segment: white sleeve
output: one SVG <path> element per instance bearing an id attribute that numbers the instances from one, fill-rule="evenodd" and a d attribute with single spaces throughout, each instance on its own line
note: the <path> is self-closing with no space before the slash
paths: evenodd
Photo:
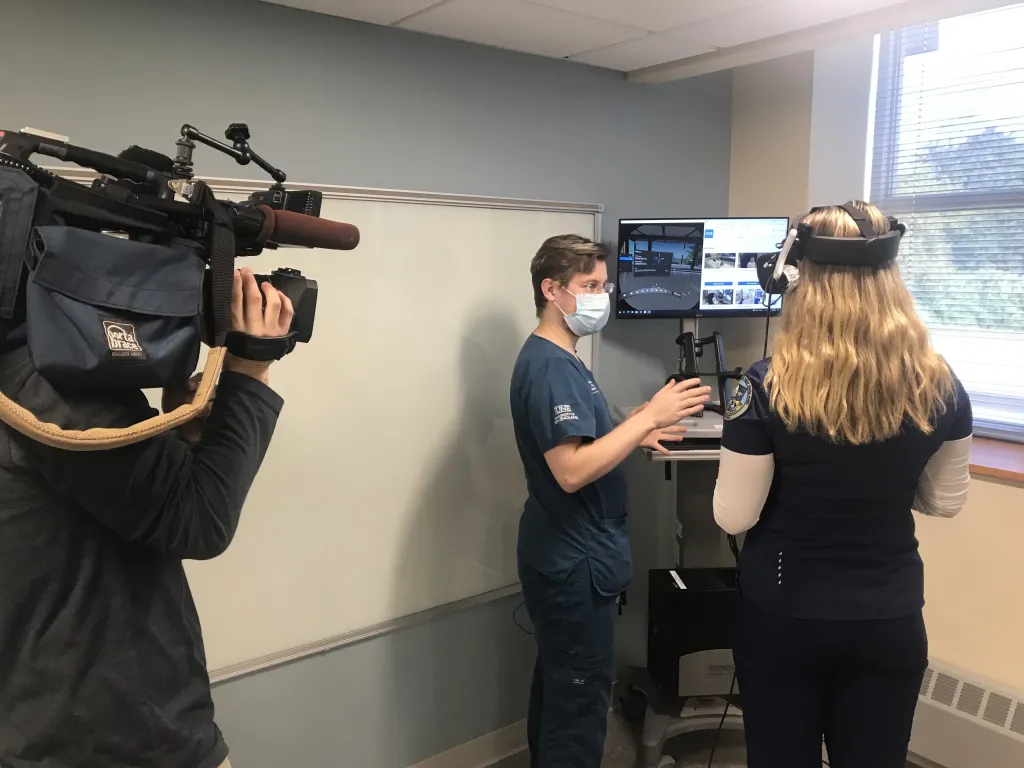
<path id="1" fill-rule="evenodd" d="M 946 441 L 930 459 L 919 481 L 913 505 L 913 509 L 925 515 L 948 518 L 956 516 L 965 504 L 970 480 L 970 455 L 972 436 L 956 440 Z"/>
<path id="2" fill-rule="evenodd" d="M 753 455 L 738 453 L 722 447 L 720 458 L 720 467 L 715 489 L 713 505 L 715 519 L 719 526 L 729 534 L 737 535 L 751 529 L 758 521 L 772 484 L 775 465 L 773 454 Z"/>

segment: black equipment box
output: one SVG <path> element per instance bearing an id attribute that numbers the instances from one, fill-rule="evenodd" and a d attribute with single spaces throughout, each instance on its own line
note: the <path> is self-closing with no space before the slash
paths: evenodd
<path id="1" fill-rule="evenodd" d="M 733 686 L 734 666 L 732 655 L 733 631 L 737 581 L 736 568 L 651 569 L 649 577 L 648 646 L 648 669 L 661 695 L 669 699 L 703 696 L 727 696 Z"/>

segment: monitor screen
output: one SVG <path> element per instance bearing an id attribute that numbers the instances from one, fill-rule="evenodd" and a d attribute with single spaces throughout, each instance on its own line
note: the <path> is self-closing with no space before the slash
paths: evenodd
<path id="1" fill-rule="evenodd" d="M 781 308 L 782 296 L 768 297 L 759 285 L 756 272 L 756 258 L 763 253 L 777 253 L 788 232 L 789 218 L 659 219 L 620 219 L 617 263 L 616 314 L 617 318 L 659 318 L 730 317 L 776 314 Z"/>

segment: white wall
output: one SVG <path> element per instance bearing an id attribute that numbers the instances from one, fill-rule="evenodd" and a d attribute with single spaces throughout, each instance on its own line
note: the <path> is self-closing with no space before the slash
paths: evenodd
<path id="1" fill-rule="evenodd" d="M 812 120 L 811 103 L 815 54 L 807 52 L 733 70 L 733 120 L 731 150 L 729 212 L 730 216 L 796 216 L 806 211 L 808 196 L 809 152 Z"/>
<path id="2" fill-rule="evenodd" d="M 1013 687 L 1024 693 L 1024 580 L 1020 576 L 1021 544 L 1024 540 L 1024 486 L 975 476 L 972 480 L 967 506 L 954 520 L 919 518 L 918 533 L 926 576 L 926 615 L 931 656 Z"/>
<path id="3" fill-rule="evenodd" d="M 798 216 L 806 211 L 808 197 L 809 147 L 812 121 L 811 106 L 814 63 L 814 54 L 809 52 L 733 69 L 733 117 L 731 143 L 729 216 Z M 721 329 L 726 341 L 730 367 L 749 365 L 764 356 L 765 321 L 739 318 L 723 320 L 710 324 Z M 773 334 L 777 325 L 773 320 L 771 326 Z"/>
<path id="4" fill-rule="evenodd" d="M 866 166 L 869 149 L 869 119 L 872 114 L 872 84 L 875 49 L 873 38 L 850 41 L 817 51 L 813 55 L 813 83 L 809 148 L 808 189 L 809 207 L 840 203 L 865 197 Z"/>

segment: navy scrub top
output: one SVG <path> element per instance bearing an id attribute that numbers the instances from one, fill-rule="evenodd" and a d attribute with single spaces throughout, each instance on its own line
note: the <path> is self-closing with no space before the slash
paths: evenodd
<path id="1" fill-rule="evenodd" d="M 911 508 L 919 480 L 930 458 L 947 441 L 970 437 L 973 426 L 971 403 L 961 383 L 954 376 L 954 389 L 944 413 L 934 418 L 935 429 L 927 435 L 909 421 L 895 437 L 876 443 L 855 445 L 831 442 L 799 430 L 790 432 L 771 408 L 764 381 L 769 361 L 761 360 L 747 372 L 740 403 L 730 403 L 731 413 L 723 428 L 722 447 L 746 455 L 774 454 L 775 469 L 771 487 L 758 523 L 747 533 L 740 559 L 740 587 L 744 598 L 770 612 L 802 619 L 853 620 L 902 618 L 920 611 L 924 604 L 924 576 Z"/>
<path id="2" fill-rule="evenodd" d="M 588 368 L 574 355 L 540 336 L 532 335 L 524 344 L 514 368 L 510 391 L 510 404 L 518 450 L 525 470 L 528 494 L 519 528 L 518 551 L 519 566 L 529 566 L 552 580 L 562 581 L 585 559 L 589 561 L 594 588 L 603 595 L 617 595 L 627 587 L 633 575 L 627 528 L 627 495 L 625 473 L 618 467 L 575 493 L 567 493 L 558 485 L 543 455 L 567 439 L 580 438 L 587 442 L 601 438 L 614 428 L 608 405 Z"/>

